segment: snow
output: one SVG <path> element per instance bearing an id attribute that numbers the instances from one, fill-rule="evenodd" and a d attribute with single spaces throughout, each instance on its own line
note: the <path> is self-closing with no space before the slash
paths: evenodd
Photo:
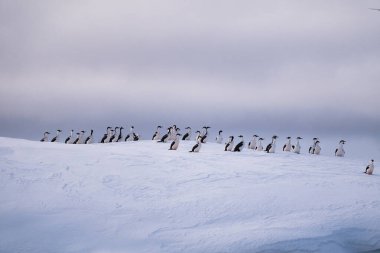
<path id="1" fill-rule="evenodd" d="M 380 248 L 380 180 L 375 163 L 374 176 L 362 174 L 368 161 L 325 156 L 282 152 L 278 146 L 276 154 L 270 154 L 244 149 L 242 153 L 224 152 L 222 144 L 210 143 L 203 145 L 199 153 L 188 153 L 195 141 L 181 141 L 177 151 L 168 151 L 170 143 L 157 143 L 153 141 L 83 145 L 67 145 L 60 143 L 46 143 L 0 137 L 0 252 L 92 252 L 96 253 L 147 252 L 354 252 L 364 252 Z"/>

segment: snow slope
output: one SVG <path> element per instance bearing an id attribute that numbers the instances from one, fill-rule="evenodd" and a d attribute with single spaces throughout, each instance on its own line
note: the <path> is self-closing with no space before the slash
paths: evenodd
<path id="1" fill-rule="evenodd" d="M 341 158 L 303 154 L 299 155 L 281 152 L 270 154 L 245 149 L 242 153 L 223 152 L 223 145 L 212 143 L 203 145 L 200 153 L 189 153 L 194 141 L 181 142 L 178 151 L 168 151 L 169 143 L 161 144 L 150 141 L 85 145 L 68 145 L 57 143 L 44 143 L 0 137 L 0 252 L 116 252 L 311 252 L 364 252 L 380 248 L 380 179 L 376 167 L 374 176 L 362 174 L 367 162 Z"/>

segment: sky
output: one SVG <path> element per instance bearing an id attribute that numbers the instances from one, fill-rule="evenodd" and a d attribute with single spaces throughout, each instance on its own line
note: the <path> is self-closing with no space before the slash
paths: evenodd
<path id="1" fill-rule="evenodd" d="M 235 1 L 213 0 L 207 1 L 201 0 L 104 1 L 0 0 L 0 136 L 40 139 L 44 131 L 64 130 L 66 136 L 69 130 L 94 129 L 100 137 L 107 126 L 134 126 L 141 132 L 150 135 L 158 124 L 200 127 L 207 124 L 217 129 L 254 133 L 330 134 L 335 136 L 362 135 L 379 137 L 380 119 L 380 12 L 368 8 L 380 8 L 380 0 L 325 0 L 319 1 L 281 0 L 239 0 Z"/>

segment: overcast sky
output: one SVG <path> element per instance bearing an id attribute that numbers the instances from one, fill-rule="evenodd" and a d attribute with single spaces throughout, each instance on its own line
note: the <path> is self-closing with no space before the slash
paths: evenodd
<path id="1" fill-rule="evenodd" d="M 106 126 L 134 125 L 144 131 L 152 131 L 157 124 L 172 124 L 198 126 L 206 124 L 219 128 L 234 129 L 253 133 L 270 132 L 331 133 L 378 134 L 380 127 L 380 12 L 368 8 L 380 8 L 380 0 L 263 0 L 207 1 L 203 0 L 101 1 L 56 1 L 0 0 L 0 136 L 31 138 L 40 137 L 45 130 L 96 129 L 103 131 Z"/>

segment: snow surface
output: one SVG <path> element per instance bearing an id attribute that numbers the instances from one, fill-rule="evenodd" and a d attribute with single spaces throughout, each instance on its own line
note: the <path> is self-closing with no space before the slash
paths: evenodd
<path id="1" fill-rule="evenodd" d="M 67 145 L 59 143 L 43 143 L 18 139 L 0 138 L 0 252 L 92 252 L 96 253 L 147 252 L 362 252 L 380 249 L 380 178 L 375 164 L 374 176 L 362 174 L 367 162 L 345 158 L 286 153 L 279 150 L 274 155 L 245 149 L 241 153 L 223 152 L 223 145 L 212 143 L 203 144 L 200 153 L 188 153 L 195 141 L 182 141 L 177 151 L 168 151 L 170 143 L 163 144 L 150 141 L 85 145 Z"/>

